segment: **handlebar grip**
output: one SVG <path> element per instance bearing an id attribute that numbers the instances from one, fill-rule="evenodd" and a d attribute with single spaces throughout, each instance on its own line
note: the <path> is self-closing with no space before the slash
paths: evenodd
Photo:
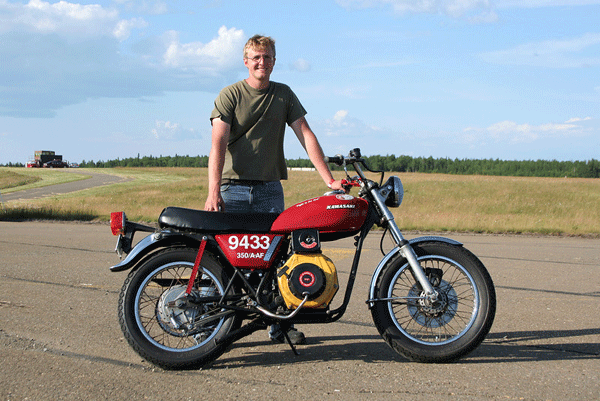
<path id="1" fill-rule="evenodd" d="M 337 156 L 327 157 L 328 156 L 324 157 L 325 164 L 326 163 L 333 163 L 337 165 L 343 165 L 344 161 L 344 157 L 341 155 L 335 155 Z"/>

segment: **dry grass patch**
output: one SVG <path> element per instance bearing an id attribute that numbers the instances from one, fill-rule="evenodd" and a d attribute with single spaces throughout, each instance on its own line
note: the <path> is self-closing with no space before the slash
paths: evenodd
<path id="1" fill-rule="evenodd" d="M 529 232 L 548 234 L 600 234 L 600 179 L 530 178 L 477 176 L 456 176 L 433 174 L 401 174 L 405 187 L 405 200 L 401 208 L 393 212 L 399 224 L 408 229 L 516 233 Z"/>
<path id="2" fill-rule="evenodd" d="M 108 187 L 95 188 L 42 201 L 54 203 L 55 207 L 60 207 L 64 210 L 74 209 L 83 210 L 93 210 L 100 220 L 107 220 L 111 212 L 123 210 L 131 220 L 152 222 L 156 220 L 163 208 L 167 206 L 177 206 L 193 208 L 203 208 L 206 195 L 205 183 L 206 179 L 206 169 L 174 168 L 116 168 L 114 169 L 102 169 L 101 172 L 111 174 L 113 173 L 134 179 L 131 181 L 112 185 Z"/>
<path id="3" fill-rule="evenodd" d="M 0 169 L 0 190 L 5 190 L 9 188 L 18 187 L 33 183 L 42 179 L 39 177 L 17 173 L 16 171 L 5 169 Z"/>
<path id="4" fill-rule="evenodd" d="M 3 193 L 7 193 L 22 190 L 58 184 L 85 179 L 90 178 L 90 176 L 76 173 L 71 171 L 67 172 L 61 169 L 28 168 L 6 167 L 0 167 L 0 189 Z"/>

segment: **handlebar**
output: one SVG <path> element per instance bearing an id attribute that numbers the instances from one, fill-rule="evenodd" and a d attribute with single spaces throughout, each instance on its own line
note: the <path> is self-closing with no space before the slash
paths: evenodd
<path id="1" fill-rule="evenodd" d="M 364 166 L 364 160 L 362 157 L 361 152 L 359 148 L 355 148 L 349 152 L 349 155 L 345 157 L 339 154 L 335 156 L 329 157 L 325 157 L 324 159 L 326 163 L 333 163 L 340 166 L 347 164 L 350 164 L 358 162 L 362 163 Z"/>
<path id="2" fill-rule="evenodd" d="M 349 152 L 349 155 L 345 157 L 339 154 L 335 156 L 329 157 L 324 157 L 324 161 L 327 163 L 331 163 L 335 164 L 339 166 L 343 166 L 347 173 L 346 166 L 352 164 L 359 175 L 361 179 L 366 180 L 359 165 L 362 165 L 367 171 L 375 173 L 381 173 L 380 186 L 383 180 L 384 172 L 382 171 L 376 171 L 369 168 L 366 163 L 365 159 L 362 158 L 361 152 L 359 148 L 355 148 Z"/>

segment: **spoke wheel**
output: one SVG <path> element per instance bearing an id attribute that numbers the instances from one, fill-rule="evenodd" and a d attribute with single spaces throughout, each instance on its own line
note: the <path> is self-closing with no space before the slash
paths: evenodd
<path id="1" fill-rule="evenodd" d="M 416 342 L 424 344 L 442 344 L 452 341 L 466 333 L 473 323 L 479 309 L 479 300 L 477 288 L 471 275 L 461 266 L 446 258 L 438 256 L 427 256 L 419 259 L 437 293 L 437 300 L 433 301 L 428 300 L 418 284 L 414 279 L 407 264 L 401 267 L 392 279 L 392 284 L 389 288 L 388 298 L 394 298 L 399 300 L 388 302 L 389 314 L 393 316 L 395 325 L 402 333 Z"/>
<path id="2" fill-rule="evenodd" d="M 419 262 L 436 293 L 436 297 L 428 297 L 414 276 L 407 261 L 399 255 L 390 260 L 378 278 L 376 284 L 376 299 L 371 310 L 376 327 L 384 339 L 396 352 L 413 361 L 438 363 L 456 360 L 470 353 L 482 342 L 489 331 L 494 320 L 496 305 L 495 291 L 492 280 L 484 266 L 475 255 L 462 247 L 439 242 L 417 244 L 413 246 Z"/>
<path id="3" fill-rule="evenodd" d="M 210 305 L 203 305 L 191 307 L 176 304 L 183 301 L 194 263 L 178 261 L 161 266 L 147 276 L 140 286 L 135 298 L 136 308 L 136 319 L 138 326 L 143 328 L 142 332 L 146 338 L 157 346 L 170 351 L 185 351 L 200 347 L 216 335 L 223 324 L 223 319 L 211 324 L 205 325 L 201 322 L 210 316 L 222 311 Z M 208 269 L 201 269 L 198 273 L 194 286 L 194 291 L 202 296 L 222 295 L 224 291 L 223 285 Z"/>
<path id="4" fill-rule="evenodd" d="M 238 324 L 236 316 L 220 307 L 214 302 L 199 304 L 189 302 L 185 294 L 192 271 L 197 251 L 193 249 L 183 248 L 170 248 L 152 257 L 136 270 L 130 273 L 122 289 L 119 302 L 119 314 L 122 331 L 129 343 L 138 354 L 153 363 L 167 369 L 179 369 L 200 367 L 221 355 L 225 347 L 218 344 L 220 340 Z M 205 253 L 192 288 L 194 297 L 218 297 L 223 295 L 229 279 L 210 254 Z"/>

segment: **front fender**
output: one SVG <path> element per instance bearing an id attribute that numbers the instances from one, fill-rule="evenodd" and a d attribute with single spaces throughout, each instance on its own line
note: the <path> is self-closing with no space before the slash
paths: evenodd
<path id="1" fill-rule="evenodd" d="M 178 233 L 167 231 L 162 231 L 151 234 L 140 240 L 126 257 L 125 259 L 115 266 L 110 267 L 111 272 L 118 272 L 127 270 L 134 267 L 147 256 L 159 249 L 174 245 L 199 246 L 200 239 L 195 238 Z"/>
<path id="2" fill-rule="evenodd" d="M 371 282 L 369 289 L 369 300 L 374 299 L 375 295 L 375 287 L 378 280 L 384 269 L 392 258 L 400 252 L 400 248 L 401 247 L 397 246 L 388 253 L 384 257 L 380 262 L 374 272 L 372 277 Z M 447 238 L 438 236 L 425 236 L 412 239 L 407 242 L 411 245 L 427 242 L 441 242 L 449 244 L 458 246 L 462 246 L 463 244 L 459 242 L 452 239 Z M 369 303 L 369 307 L 371 307 L 373 303 Z"/>

